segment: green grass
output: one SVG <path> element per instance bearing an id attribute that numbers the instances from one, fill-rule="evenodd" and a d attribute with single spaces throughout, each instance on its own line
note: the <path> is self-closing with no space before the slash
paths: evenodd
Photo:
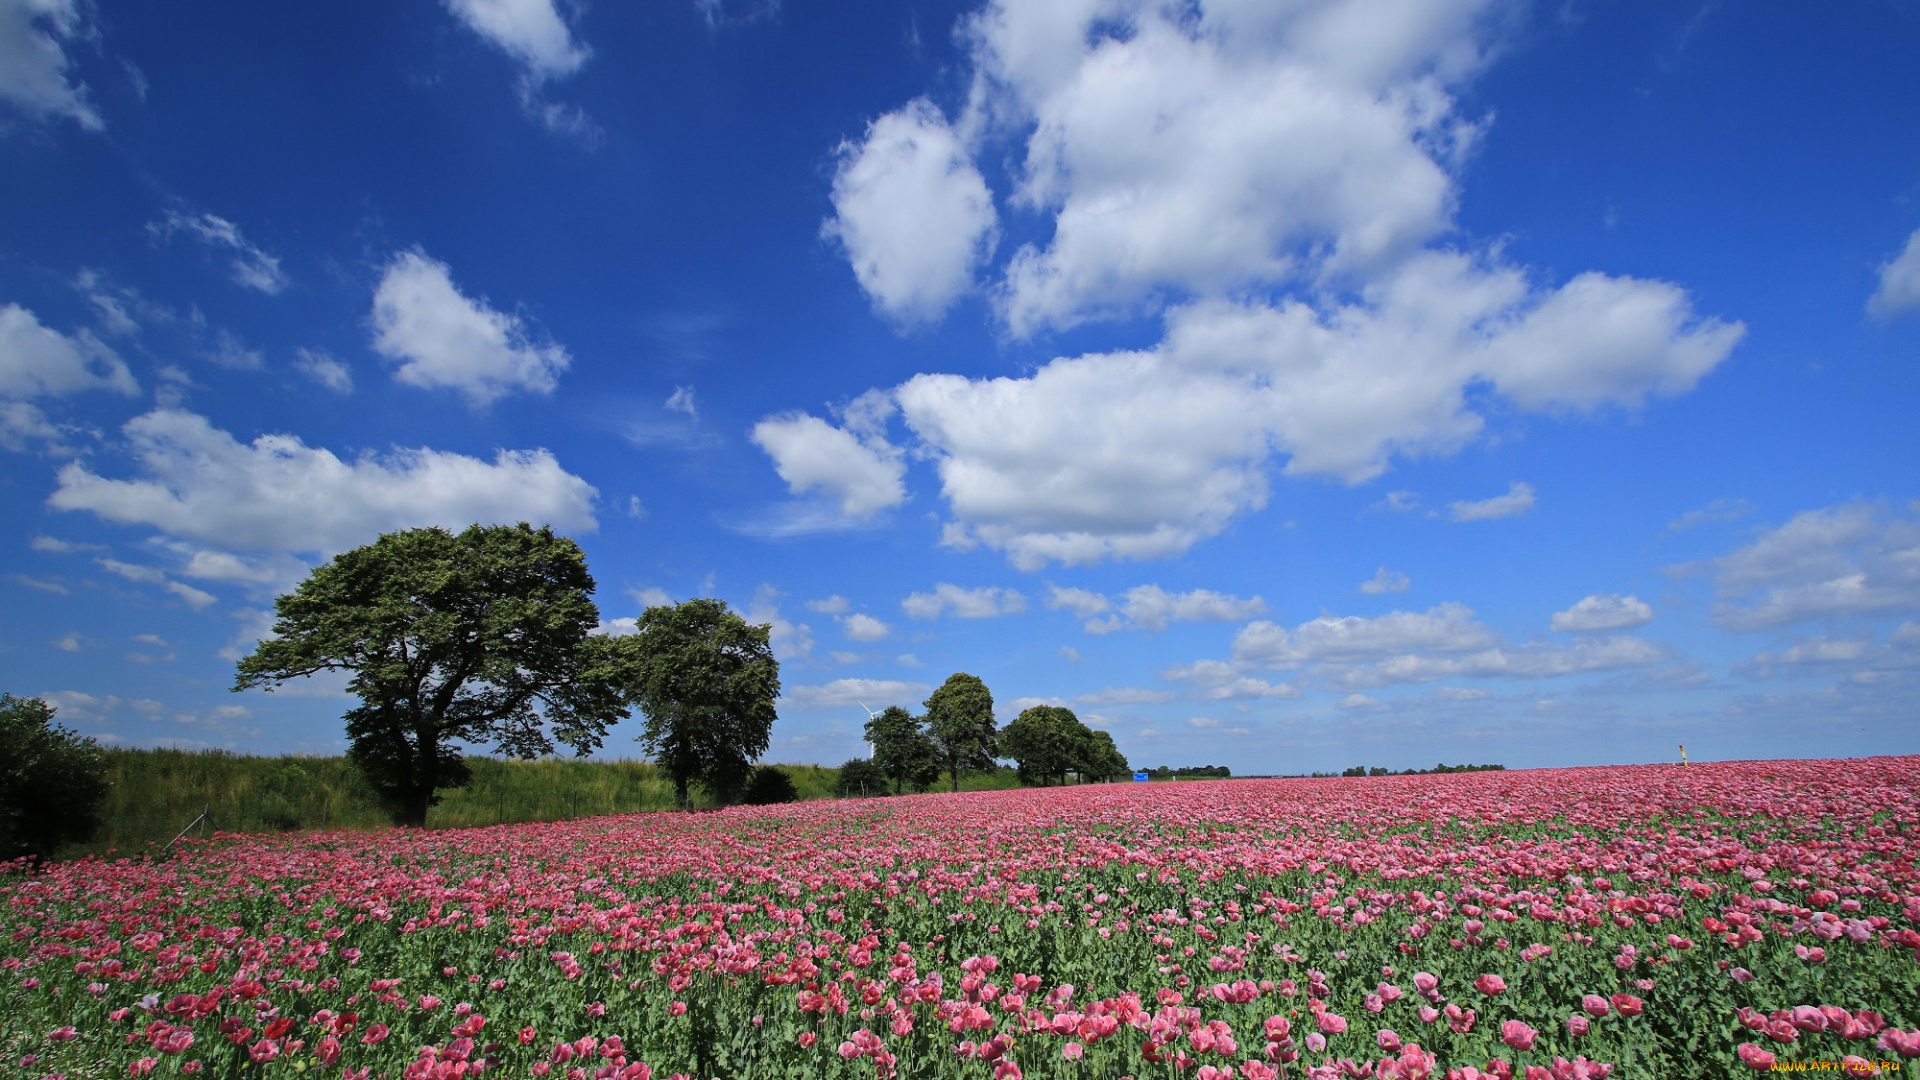
<path id="1" fill-rule="evenodd" d="M 204 832 L 250 833 L 323 829 L 383 830 L 392 826 L 372 790 L 345 757 L 255 757 L 224 752 L 107 748 L 110 789 L 101 832 L 93 843 L 72 846 L 61 853 L 67 857 L 114 852 L 124 855 L 157 851 L 206 813 Z M 470 756 L 471 783 L 445 792 L 428 814 L 428 828 L 458 828 L 666 810 L 674 806 L 671 780 L 652 763 L 554 758 L 529 761 Z M 838 770 L 828 766 L 782 764 L 803 800 L 831 798 Z M 1001 790 L 1020 786 L 1014 769 L 1004 767 L 990 773 L 970 774 L 962 778 L 962 791 Z M 713 805 L 696 791 L 696 808 Z M 948 788 L 944 776 L 934 791 Z"/>

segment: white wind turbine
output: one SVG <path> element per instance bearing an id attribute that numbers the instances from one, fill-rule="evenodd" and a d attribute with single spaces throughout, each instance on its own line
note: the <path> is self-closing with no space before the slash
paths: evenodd
<path id="1" fill-rule="evenodd" d="M 869 707 L 865 706 L 863 702 L 858 702 L 867 713 L 869 718 L 869 722 L 876 718 L 877 714 Z M 863 737 L 863 742 L 866 746 L 868 750 L 868 760 L 871 761 L 873 754 L 873 746 L 871 742 Z"/>

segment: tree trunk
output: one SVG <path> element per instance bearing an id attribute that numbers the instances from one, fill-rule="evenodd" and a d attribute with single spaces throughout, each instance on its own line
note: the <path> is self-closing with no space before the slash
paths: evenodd
<path id="1" fill-rule="evenodd" d="M 683 810 L 692 811 L 688 778 L 683 775 L 675 775 L 674 779 L 677 803 L 678 807 Z"/>
<path id="2" fill-rule="evenodd" d="M 404 827 L 424 828 L 432 796 L 431 788 L 423 789 L 417 787 L 405 795 L 402 810 Z"/>

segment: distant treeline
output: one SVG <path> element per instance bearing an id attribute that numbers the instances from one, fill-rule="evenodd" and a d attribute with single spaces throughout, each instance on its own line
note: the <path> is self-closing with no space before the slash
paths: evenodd
<path id="1" fill-rule="evenodd" d="M 1164 780 L 1194 778 L 1231 778 L 1230 767 L 1209 765 L 1177 768 L 1163 765 L 1150 771 L 1151 778 L 1155 780 Z"/>
<path id="2" fill-rule="evenodd" d="M 1344 777 L 1368 777 L 1406 775 L 1444 774 L 1489 771 L 1505 771 L 1504 764 L 1489 764 L 1481 765 L 1469 764 L 1455 765 L 1437 764 L 1433 769 L 1410 769 L 1395 771 L 1382 767 L 1354 766 L 1343 771 L 1339 776 Z M 1330 773 L 1314 773 L 1316 777 L 1329 777 L 1335 775 Z"/>

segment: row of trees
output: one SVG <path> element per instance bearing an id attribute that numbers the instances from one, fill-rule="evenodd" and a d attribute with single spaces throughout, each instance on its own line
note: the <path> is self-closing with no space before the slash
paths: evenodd
<path id="1" fill-rule="evenodd" d="M 693 784 L 720 801 L 778 801 L 784 774 L 755 772 L 754 762 L 768 748 L 780 684 L 767 626 L 749 624 L 716 598 L 646 609 L 630 636 L 598 635 L 599 617 L 584 554 L 571 539 L 523 523 L 513 526 L 474 526 L 456 534 L 440 528 L 405 529 L 333 557 L 277 602 L 273 634 L 239 662 L 234 690 L 274 687 L 325 672 L 344 672 L 361 704 L 345 713 L 350 755 L 400 825 L 421 826 L 441 792 L 469 781 L 460 744 L 492 743 L 498 753 L 521 758 L 552 754 L 562 745 L 582 756 L 600 747 L 609 726 L 638 709 L 646 720 L 638 741 L 672 779 L 681 805 L 690 805 Z M 1089 730 L 1070 710 L 1045 705 L 1026 710 L 1002 731 L 995 724 L 991 694 L 978 678 L 961 672 L 928 697 L 922 718 L 892 706 L 867 726 L 876 766 L 896 790 L 925 789 L 943 772 L 957 791 L 962 774 L 994 768 L 996 756 L 1013 758 L 1027 783 L 1112 778 L 1129 770 L 1107 733 Z"/>
<path id="2" fill-rule="evenodd" d="M 1129 774 L 1131 769 L 1107 732 L 1090 729 L 1068 708 L 1046 705 L 1028 707 L 1002 729 L 995 724 L 991 692 L 977 676 L 956 672 L 924 702 L 925 714 L 919 717 L 894 704 L 869 719 L 864 734 L 872 749 L 870 759 L 853 759 L 841 767 L 840 790 L 847 794 L 879 793 L 890 785 L 895 794 L 926 790 L 945 773 L 950 789 L 957 792 L 962 774 L 992 770 L 998 758 L 1015 760 L 1021 782 L 1045 786 L 1075 774 L 1082 782 L 1111 780 Z"/>
<path id="3" fill-rule="evenodd" d="M 1396 772 L 1384 767 L 1355 766 L 1344 770 L 1340 775 L 1344 777 L 1361 777 L 1378 776 L 1446 774 L 1485 771 L 1504 771 L 1505 765 L 1498 764 L 1476 765 L 1472 764 L 1448 765 L 1442 763 L 1431 769 L 1407 769 Z"/>

